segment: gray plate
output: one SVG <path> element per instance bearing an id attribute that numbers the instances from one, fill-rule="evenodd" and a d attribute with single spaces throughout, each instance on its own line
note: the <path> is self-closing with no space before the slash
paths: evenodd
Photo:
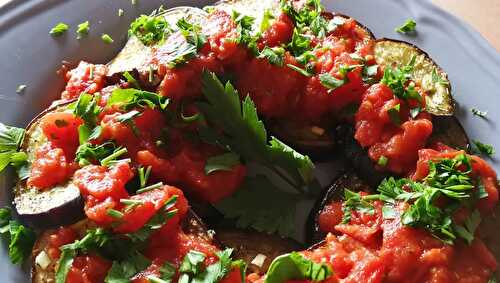
<path id="1" fill-rule="evenodd" d="M 132 6 L 129 0 L 14 0 L 0 9 L 0 122 L 25 127 L 29 120 L 50 104 L 51 100 L 59 96 L 64 81 L 54 73 L 64 60 L 76 64 L 80 59 L 98 63 L 105 63 L 115 56 L 126 41 L 126 32 L 129 22 L 142 13 L 148 13 L 162 4 L 168 7 L 183 5 L 203 6 L 211 1 L 181 1 L 139 0 L 137 5 Z M 471 138 L 492 144 L 500 149 L 500 134 L 495 121 L 500 120 L 500 113 L 495 108 L 500 106 L 500 91 L 496 84 L 500 81 L 500 55 L 476 32 L 458 19 L 435 7 L 427 0 L 323 0 L 327 9 L 353 16 L 372 30 L 377 37 L 389 37 L 413 42 L 426 51 L 449 73 L 455 96 L 459 104 L 459 117 Z M 0 246 L 0 266 L 1 282 L 29 282 L 28 275 L 18 267 L 12 266 L 7 259 L 5 246 Z M 418 24 L 418 35 L 414 37 L 402 36 L 394 32 L 394 28 L 404 22 L 408 18 L 414 18 Z M 48 35 L 48 30 L 61 20 L 73 28 L 62 37 L 55 39 Z M 494 238 L 499 226 L 493 218 L 488 225 L 492 230 L 488 241 L 500 259 L 500 237 Z M 4 204 L 10 202 L 9 193 L 12 178 L 0 177 L 0 202 Z M 87 38 L 76 40 L 75 25 L 87 20 L 91 21 L 91 31 Z M 472 116 L 470 111 L 471 106 L 488 112 L 488 120 L 483 120 Z M 99 40 L 102 33 L 108 33 L 115 39 L 115 43 L 108 45 Z M 29 85 L 24 94 L 18 95 L 15 91 L 19 84 Z M 322 175 L 325 183 L 333 173 L 322 171 L 317 175 Z M 124 17 L 117 17 L 117 11 L 121 7 L 125 12 Z M 500 164 L 493 160 L 496 169 L 500 172 Z"/>

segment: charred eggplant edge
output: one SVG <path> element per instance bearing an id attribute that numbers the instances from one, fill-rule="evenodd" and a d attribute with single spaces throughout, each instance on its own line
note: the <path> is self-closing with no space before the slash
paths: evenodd
<path id="1" fill-rule="evenodd" d="M 377 49 L 380 45 L 380 50 L 391 50 L 386 47 L 381 46 L 384 44 L 395 44 L 404 46 L 416 54 L 415 55 L 420 56 L 420 59 L 416 57 L 416 64 L 417 70 L 419 65 L 424 68 L 429 67 L 433 69 L 425 72 L 426 74 L 422 74 L 422 78 L 414 78 L 429 95 L 426 96 L 426 111 L 436 116 L 450 116 L 454 114 L 455 106 L 455 101 L 452 95 L 452 90 L 448 75 L 432 58 L 429 54 L 420 48 L 413 44 L 408 42 L 387 38 L 376 39 L 374 49 L 375 61 L 380 65 L 395 64 L 408 64 L 413 56 L 408 58 L 401 54 L 390 53 L 393 60 L 387 58 L 388 54 L 383 54 L 383 56 L 377 55 Z M 435 71 L 437 76 L 439 76 L 440 81 L 436 82 L 433 80 L 432 73 L 428 75 L 429 71 L 433 72 Z M 413 76 L 416 74 L 414 70 Z"/>
<path id="2" fill-rule="evenodd" d="M 83 200 L 77 187 L 70 188 L 71 182 L 43 191 L 33 188 L 27 188 L 26 180 L 18 180 L 14 188 L 14 197 L 13 204 L 21 220 L 30 225 L 37 228 L 48 228 L 72 223 L 83 218 Z M 43 117 L 48 114 L 65 110 L 74 100 L 54 105 L 37 115 L 28 125 L 26 129 L 26 134 L 21 148 L 28 153 L 28 160 L 32 161 L 34 153 L 37 148 L 32 146 L 42 144 L 37 140 L 36 131 L 40 135 L 39 123 Z M 35 209 L 35 206 L 43 202 L 48 199 L 52 201 L 45 201 L 44 210 Z M 59 198 L 55 198 L 51 194 L 61 195 L 60 202 L 53 202 Z M 34 199 L 39 201 L 29 201 Z"/>

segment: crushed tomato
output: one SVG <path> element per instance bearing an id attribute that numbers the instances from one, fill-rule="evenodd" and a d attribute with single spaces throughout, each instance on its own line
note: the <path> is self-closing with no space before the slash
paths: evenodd
<path id="1" fill-rule="evenodd" d="M 333 216 L 323 216 L 324 221 L 320 223 L 322 230 L 330 233 L 327 237 L 324 245 L 317 249 L 303 252 L 305 256 L 316 262 L 325 262 L 331 265 L 339 282 L 385 282 L 420 282 L 445 283 L 449 282 L 486 283 L 497 268 L 497 263 L 494 257 L 481 240 L 477 238 L 469 246 L 464 242 L 458 242 L 454 245 L 448 245 L 435 238 L 426 231 L 402 225 L 399 217 L 404 209 L 404 204 L 399 205 L 395 219 L 382 219 L 382 202 L 375 202 L 375 213 L 371 215 L 355 211 L 349 224 L 340 224 L 337 215 L 342 214 L 342 206 L 334 202 L 330 204 L 328 209 L 322 211 L 326 214 L 333 214 Z"/>

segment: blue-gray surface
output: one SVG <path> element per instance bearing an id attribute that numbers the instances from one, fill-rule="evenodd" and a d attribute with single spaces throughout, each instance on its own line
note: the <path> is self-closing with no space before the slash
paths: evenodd
<path id="1" fill-rule="evenodd" d="M 137 5 L 132 6 L 130 0 L 15 0 L 0 9 L 0 121 L 23 127 L 39 112 L 49 105 L 51 100 L 58 97 L 63 86 L 63 80 L 54 73 L 64 60 L 74 63 L 83 60 L 99 63 L 107 62 L 118 52 L 125 42 L 128 23 L 141 13 L 148 13 L 162 3 L 166 7 L 182 5 L 193 5 L 202 6 L 210 1 L 179 1 L 139 0 Z M 428 52 L 449 74 L 453 88 L 453 92 L 460 106 L 458 115 L 471 138 L 492 144 L 500 148 L 500 133 L 496 127 L 500 114 L 495 108 L 500 106 L 500 55 L 476 32 L 459 20 L 435 7 L 426 0 L 323 0 L 327 9 L 353 16 L 371 29 L 376 36 L 400 39 L 412 42 Z M 11 266 L 5 254 L 5 247 L 0 248 L 0 282 L 29 282 L 28 275 L 18 267 Z M 414 18 L 418 24 L 418 35 L 414 37 L 403 36 L 394 32 L 394 28 L 403 23 L 408 18 Z M 72 29 L 62 37 L 55 39 L 47 35 L 50 28 L 60 21 L 70 24 Z M 92 23 L 89 37 L 76 41 L 74 32 L 76 25 L 87 20 Z M 0 178 L 0 200 L 4 203 L 8 202 L 10 183 L 7 178 Z M 488 112 L 488 119 L 484 120 L 474 117 L 470 112 L 471 106 Z M 489 233 L 492 238 L 488 239 L 498 258 L 500 254 L 500 239 L 494 239 L 495 233 Z M 99 37 L 103 33 L 108 33 L 116 40 L 112 45 L 104 44 Z M 24 94 L 18 95 L 15 91 L 20 83 L 28 86 Z M 498 226 L 492 220 L 489 226 L 492 232 L 499 231 Z M 125 11 L 124 17 L 117 17 L 119 7 Z M 499 163 L 494 161 L 496 168 L 500 169 Z"/>

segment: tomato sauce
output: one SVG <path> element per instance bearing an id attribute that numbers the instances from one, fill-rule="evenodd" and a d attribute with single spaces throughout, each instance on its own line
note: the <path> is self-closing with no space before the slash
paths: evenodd
<path id="1" fill-rule="evenodd" d="M 411 118 L 410 114 L 410 110 L 406 102 L 394 96 L 391 89 L 382 84 L 375 84 L 369 88 L 364 95 L 358 111 L 355 116 L 355 138 L 363 147 L 368 148 L 368 154 L 376 164 L 382 156 L 388 159 L 386 166 L 377 166 L 382 170 L 388 170 L 400 174 L 406 174 L 413 169 L 418 158 L 418 150 L 422 149 L 426 144 L 428 139 L 432 132 L 432 127 L 431 116 L 427 113 L 420 113 L 415 118 Z M 400 110 L 396 115 L 401 124 L 395 123 L 394 118 L 389 115 L 389 110 L 400 105 Z"/>
<path id="2" fill-rule="evenodd" d="M 395 219 L 383 219 L 381 209 L 383 203 L 375 202 L 375 213 L 371 215 L 354 211 L 350 224 L 341 224 L 338 215 L 342 215 L 342 206 L 335 202 L 327 206 L 322 214 L 331 214 L 331 216 L 323 215 L 323 221 L 320 225 L 322 230 L 330 233 L 321 247 L 311 251 L 302 252 L 305 256 L 316 262 L 326 262 L 330 264 L 339 282 L 444 282 L 473 282 L 482 283 L 487 282 L 497 267 L 496 259 L 480 240 L 476 238 L 471 245 L 458 241 L 453 246 L 445 244 L 432 236 L 426 231 L 402 225 L 399 218 L 405 207 L 403 203 L 398 207 Z M 327 223 L 326 218 L 332 222 Z"/>
<path id="3" fill-rule="evenodd" d="M 498 203 L 499 197 L 499 190 L 500 188 L 497 179 L 497 175 L 493 168 L 484 160 L 477 156 L 473 155 L 467 155 L 472 161 L 472 176 L 474 179 L 479 178 L 488 196 L 479 200 L 477 206 L 484 213 L 491 212 Z M 429 161 L 435 161 L 447 158 L 453 158 L 461 154 L 466 154 L 464 151 L 456 150 L 443 145 L 439 145 L 434 149 L 423 149 L 418 152 L 419 159 L 418 160 L 415 172 L 412 177 L 414 180 L 420 180 L 426 177 L 429 172 Z"/>
<path id="4" fill-rule="evenodd" d="M 62 100 L 70 100 L 76 98 L 83 92 L 93 94 L 101 90 L 105 83 L 105 78 L 107 70 L 105 65 L 96 65 L 82 61 L 81 61 L 77 67 L 65 73 L 64 76 L 67 83 L 64 91 L 62 92 L 61 97 Z"/>

